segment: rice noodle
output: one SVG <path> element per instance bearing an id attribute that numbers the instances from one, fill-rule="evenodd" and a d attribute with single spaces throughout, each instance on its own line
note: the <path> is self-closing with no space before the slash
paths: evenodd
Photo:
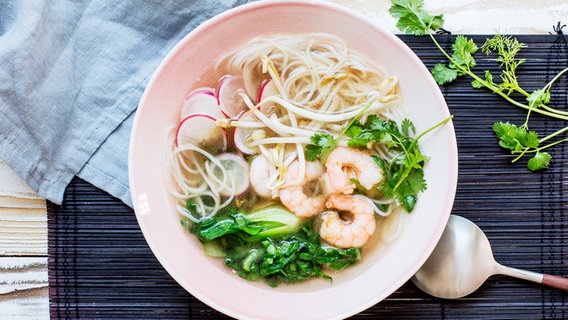
<path id="1" fill-rule="evenodd" d="M 341 39 L 333 35 L 316 33 L 301 35 L 278 35 L 255 39 L 220 58 L 215 68 L 219 73 L 243 76 L 244 86 L 238 93 L 249 109 L 247 116 L 240 119 L 217 119 L 217 125 L 225 128 L 240 127 L 252 131 L 246 141 L 247 146 L 266 158 L 273 167 L 266 183 L 273 195 L 277 195 L 279 189 L 287 185 L 285 177 L 288 166 L 298 160 L 300 170 L 299 177 L 304 177 L 306 166 L 304 150 L 306 145 L 312 143 L 310 139 L 315 133 L 326 133 L 337 139 L 351 120 L 357 116 L 363 121 L 369 114 L 375 114 L 386 120 L 401 122 L 404 116 L 399 107 L 401 100 L 398 94 L 398 80 L 381 67 L 370 62 L 366 58 L 351 51 Z M 180 214 L 193 221 L 213 216 L 233 201 L 235 196 L 235 181 L 215 156 L 199 146 L 191 144 L 177 145 L 171 134 L 166 170 L 170 193 L 178 200 L 177 209 Z M 390 218 L 392 227 L 383 237 L 383 241 L 393 241 L 401 231 L 405 216 L 392 197 L 385 197 L 379 193 L 368 196 L 378 216 L 397 215 Z M 399 156 L 388 150 L 385 146 L 374 144 L 367 151 L 389 162 Z M 261 82 L 267 79 L 271 80 L 277 93 L 256 101 L 257 91 Z M 188 199 L 192 199 L 196 212 L 191 212 L 186 205 Z M 231 196 L 221 196 L 220 190 L 231 190 Z M 338 144 L 345 146 L 347 140 L 343 137 Z"/>
<path id="2" fill-rule="evenodd" d="M 407 214 L 398 208 L 392 212 L 388 218 L 389 219 L 388 223 L 384 223 L 380 233 L 381 241 L 386 244 L 389 244 L 396 240 L 401 235 L 404 228 L 406 222 Z"/>

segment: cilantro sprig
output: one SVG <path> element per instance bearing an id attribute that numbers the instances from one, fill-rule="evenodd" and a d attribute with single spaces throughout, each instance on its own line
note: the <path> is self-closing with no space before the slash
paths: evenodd
<path id="1" fill-rule="evenodd" d="M 424 176 L 424 165 L 428 157 L 420 152 L 418 140 L 426 134 L 442 125 L 450 120 L 451 116 L 423 132 L 415 138 L 416 130 L 414 125 L 409 119 L 404 119 L 399 126 L 395 121 L 383 119 L 376 115 L 369 115 L 363 123 L 356 118 L 352 120 L 341 135 L 347 137 L 347 146 L 366 148 L 376 143 L 383 145 L 394 154 L 399 154 L 392 161 L 388 162 L 378 157 L 373 156 L 374 160 L 383 171 L 384 181 L 377 189 L 387 197 L 394 197 L 400 205 L 409 212 L 413 210 L 418 198 L 418 194 L 426 189 L 427 185 Z M 318 156 L 325 157 L 336 147 L 338 139 L 326 134 L 317 134 L 310 137 L 314 144 L 307 145 L 305 156 L 308 161 L 316 161 Z"/>
<path id="2" fill-rule="evenodd" d="M 399 154 L 393 161 L 389 162 L 373 155 L 374 160 L 383 171 L 385 182 L 379 186 L 378 190 L 388 197 L 394 197 L 401 206 L 410 213 L 413 209 L 418 199 L 418 194 L 426 190 L 427 186 L 424 176 L 424 165 L 428 157 L 420 151 L 418 143 L 419 139 L 429 132 L 449 121 L 452 117 L 446 119 L 420 134 L 415 138 L 411 137 L 417 132 L 414 125 L 409 119 L 404 119 L 399 126 L 394 120 L 385 120 L 375 115 L 369 115 L 364 123 L 357 121 L 350 126 L 346 133 L 349 138 L 348 146 L 355 147 L 366 147 L 373 143 L 383 144 L 389 151 Z"/>
<path id="3" fill-rule="evenodd" d="M 563 128 L 548 136 L 538 140 L 539 144 L 534 143 L 520 147 L 511 145 L 511 141 L 525 135 L 533 135 L 529 129 L 529 118 L 533 112 L 549 117 L 562 120 L 568 120 L 568 112 L 548 106 L 551 98 L 551 87 L 559 78 L 568 72 L 568 67 L 559 72 L 551 81 L 541 88 L 530 92 L 523 89 L 519 83 L 516 71 L 518 67 L 527 60 L 523 58 L 518 58 L 519 52 L 527 46 L 511 36 L 497 35 L 485 41 L 481 48 L 482 53 L 487 55 L 496 54 L 495 61 L 499 63 L 501 70 L 498 78 L 485 69 L 481 76 L 473 72 L 477 64 L 474 56 L 480 50 L 473 40 L 461 35 L 457 36 L 452 46 L 452 52 L 447 52 L 438 42 L 434 34 L 443 27 L 444 20 L 443 15 L 433 15 L 424 10 L 424 0 L 392 0 L 392 6 L 389 10 L 390 14 L 397 20 L 397 27 L 403 32 L 417 36 L 428 35 L 443 55 L 447 58 L 448 62 L 436 64 L 431 71 L 434 79 L 440 85 L 448 84 L 462 76 L 468 76 L 473 79 L 471 85 L 475 88 L 485 88 L 500 96 L 513 105 L 527 111 L 525 123 L 513 130 L 502 122 L 495 122 L 494 131 L 502 147 L 511 151 L 512 155 L 517 155 L 513 162 L 528 154 L 533 154 L 527 165 L 529 169 L 534 171 L 548 168 L 551 156 L 542 150 L 567 141 L 567 137 L 542 146 L 543 142 L 556 137 L 568 131 L 568 126 Z M 513 95 L 518 95 L 526 101 L 521 102 L 519 98 Z"/>
<path id="4" fill-rule="evenodd" d="M 354 147 L 365 147 L 371 143 L 377 143 L 384 144 L 388 150 L 397 152 L 400 156 L 390 163 L 379 157 L 373 156 L 373 159 L 382 170 L 385 178 L 385 182 L 379 186 L 379 190 L 387 197 L 394 197 L 409 213 L 414 207 L 418 197 L 418 193 L 426 190 L 426 182 L 424 178 L 423 167 L 427 157 L 421 153 L 415 140 L 409 136 L 415 133 L 415 127 L 408 119 L 404 119 L 399 129 L 397 123 L 391 120 L 385 120 L 375 115 L 370 115 L 364 123 L 357 122 L 352 125 L 347 132 L 347 136 L 351 138 L 348 142 L 348 145 Z"/>
<path id="5" fill-rule="evenodd" d="M 527 164 L 528 168 L 533 171 L 548 168 L 551 160 L 551 155 L 543 150 L 558 144 L 568 141 L 568 139 L 562 139 L 552 143 L 544 145 L 542 143 L 557 135 L 561 134 L 568 131 L 568 127 L 563 128 L 552 135 L 539 139 L 537 132 L 529 130 L 524 126 L 520 126 L 507 122 L 496 122 L 493 126 L 493 130 L 496 136 L 499 140 L 499 145 L 504 148 L 510 150 L 511 154 L 518 156 L 511 161 L 516 162 L 526 154 L 530 153 L 534 154 L 529 160 Z"/>
<path id="6" fill-rule="evenodd" d="M 478 51 L 478 47 L 473 40 L 460 35 L 456 37 L 454 44 L 452 46 L 453 52 L 450 61 L 447 65 L 440 63 L 436 64 L 432 70 L 432 74 L 435 80 L 439 84 L 444 84 L 449 83 L 462 76 L 472 72 L 471 70 L 477 65 L 473 55 Z"/>

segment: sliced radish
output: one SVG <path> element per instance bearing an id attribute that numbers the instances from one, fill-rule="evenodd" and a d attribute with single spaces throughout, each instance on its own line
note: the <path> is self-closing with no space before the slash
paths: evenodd
<path id="1" fill-rule="evenodd" d="M 230 118 L 239 116 L 248 109 L 242 98 L 238 93 L 238 90 L 244 90 L 245 86 L 242 77 L 230 75 L 224 75 L 219 81 L 217 89 L 217 98 L 219 107 L 222 113 Z"/>
<path id="2" fill-rule="evenodd" d="M 258 97 L 257 97 L 259 105 L 259 110 L 265 114 L 269 112 L 269 108 L 272 107 L 272 104 L 263 103 L 259 103 L 264 100 L 268 97 L 279 94 L 278 93 L 278 91 L 272 79 L 265 79 L 261 84 L 258 91 Z"/>
<path id="3" fill-rule="evenodd" d="M 255 154 L 259 151 L 255 148 L 252 148 L 247 145 L 247 140 L 255 129 L 251 128 L 243 127 L 236 127 L 233 134 L 233 143 L 236 149 L 245 154 Z M 244 113 L 239 118 L 239 120 L 249 120 L 253 119 L 253 115 L 251 111 L 248 111 Z"/>
<path id="4" fill-rule="evenodd" d="M 216 124 L 215 118 L 207 114 L 192 114 L 185 117 L 178 126 L 176 134 L 176 142 L 178 146 L 186 144 L 193 144 L 203 148 L 205 148 L 216 154 L 227 150 L 228 142 L 228 135 L 225 129 L 218 126 Z"/>
<path id="5" fill-rule="evenodd" d="M 225 118 L 219 107 L 217 98 L 215 93 L 215 89 L 207 87 L 202 87 L 196 89 L 189 93 L 184 101 L 180 110 L 180 120 L 192 114 L 205 114 L 213 116 L 215 118 Z"/>
<path id="6" fill-rule="evenodd" d="M 224 153 L 217 156 L 217 158 L 229 176 L 230 181 L 234 182 L 234 186 L 230 183 L 219 191 L 222 196 L 229 196 L 234 193 L 236 195 L 242 194 L 248 190 L 250 186 L 249 173 L 249 165 L 242 156 L 230 153 Z M 220 181 L 221 173 L 219 169 L 212 171 Z"/>
<path id="7" fill-rule="evenodd" d="M 278 91 L 272 79 L 265 79 L 261 84 L 259 88 L 258 93 L 257 102 L 259 102 L 263 100 L 267 97 L 278 94 Z"/>

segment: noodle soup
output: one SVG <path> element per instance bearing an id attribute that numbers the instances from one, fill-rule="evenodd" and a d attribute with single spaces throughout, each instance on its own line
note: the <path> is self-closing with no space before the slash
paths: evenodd
<path id="1" fill-rule="evenodd" d="M 242 279 L 226 265 L 226 253 L 216 245 L 225 240 L 200 241 L 202 235 L 191 233 L 180 227 L 180 216 L 187 228 L 207 227 L 205 223 L 229 219 L 233 205 L 229 204 L 209 219 L 196 214 L 196 223 L 176 212 L 176 206 L 185 207 L 188 203 L 174 197 L 174 192 L 189 195 L 173 183 L 172 174 L 175 170 L 166 160 L 179 157 L 174 152 L 176 127 L 183 121 L 182 110 L 205 113 L 185 121 L 180 131 L 188 133 L 194 143 L 214 137 L 215 157 L 237 165 L 242 163 L 226 154 L 244 159 L 249 170 L 255 155 L 237 152 L 233 142 L 236 130 L 247 136 L 255 128 L 223 127 L 224 135 L 218 135 L 217 119 L 227 118 L 221 111 L 230 112 L 216 102 L 217 81 L 240 75 L 229 71 L 227 59 L 234 50 L 255 38 L 286 34 L 292 37 L 322 32 L 340 37 L 349 49 L 386 69 L 388 75 L 397 77 L 396 91 L 400 100 L 394 108 L 401 109 L 416 126 L 417 137 L 450 114 L 441 92 L 424 64 L 398 37 L 382 29 L 373 21 L 361 15 L 325 1 L 277 0 L 252 2 L 214 17 L 193 30 L 177 43 L 162 61 L 148 83 L 135 116 L 129 148 L 129 169 L 130 187 L 136 218 L 151 250 L 167 272 L 193 296 L 219 311 L 238 319 L 344 319 L 381 301 L 409 280 L 431 253 L 442 233 L 451 210 L 457 183 L 457 145 L 451 121 L 420 139 L 420 149 L 430 158 L 424 166 L 424 177 L 429 184 L 410 213 L 400 208 L 384 219 L 375 214 L 377 222 L 374 233 L 363 247 L 352 250 L 340 248 L 350 254 L 360 250 L 360 261 L 340 271 L 321 267 L 322 272 L 332 277 L 332 282 L 319 276 L 297 285 L 280 285 L 273 289 L 261 281 L 253 282 Z M 312 222 L 317 233 L 322 214 L 306 219 L 297 217 L 272 199 L 258 198 L 257 207 L 235 210 L 232 221 L 246 222 L 239 212 L 255 219 L 237 226 L 252 226 L 248 231 L 259 237 L 267 235 L 257 230 L 261 223 L 268 227 L 266 216 L 280 221 L 271 225 L 289 226 L 294 231 L 295 220 Z M 298 262 L 308 261 L 322 250 L 334 247 L 317 238 L 317 248 L 312 240 L 302 244 L 309 252 L 300 251 L 303 260 L 292 259 L 288 266 L 309 266 Z M 322 166 L 321 156 L 336 148 L 325 148 L 325 136 L 323 132 L 316 144 L 310 140 L 305 144 L 304 155 L 310 150 Z M 359 121 L 337 141 L 340 145 L 368 130 L 366 118 L 355 116 Z M 256 252 L 282 253 L 283 247 L 278 241 L 293 234 L 279 238 L 261 239 Z M 404 217 L 401 231 L 397 233 L 395 227 L 399 217 Z M 209 171 L 222 178 L 215 166 L 209 165 Z M 196 101 L 205 101 L 205 108 L 194 107 Z M 244 193 L 237 196 L 239 201 L 248 199 Z M 204 205 L 214 205 L 214 201 L 204 199 Z M 302 270 L 318 274 L 315 267 Z M 256 105 L 257 100 L 253 92 L 249 98 Z M 260 70 L 262 80 L 271 77 Z M 387 244 L 389 232 L 396 237 Z M 257 210 L 267 208 L 278 207 L 270 212 Z M 241 177 L 230 167 L 231 176 Z M 292 253 L 298 236 L 296 241 L 289 241 Z M 254 271 L 255 264 L 247 264 L 247 268 Z M 282 273 L 274 268 L 262 271 Z M 188 94 L 196 90 L 194 98 L 189 99 Z M 214 228 L 204 236 L 213 237 Z M 356 254 L 346 256 L 356 261 Z M 230 117 L 234 120 L 246 120 L 241 117 Z M 329 145 L 333 145 L 336 139 L 332 138 Z M 299 135 L 291 135 L 297 139 L 303 138 Z M 255 260 L 252 254 L 247 262 Z M 173 134 L 168 141 L 167 132 Z"/>
<path id="2" fill-rule="evenodd" d="M 402 230 L 403 220 L 411 212 L 426 184 L 422 169 L 428 158 L 420 152 L 418 141 L 420 137 L 402 110 L 397 77 L 352 50 L 338 37 L 323 32 L 299 35 L 278 35 L 254 39 L 219 59 L 212 72 L 219 81 L 193 90 L 181 105 L 178 126 L 171 129 L 166 172 L 171 193 L 177 200 L 176 206 L 185 227 L 202 241 L 205 254 L 221 259 L 241 277 L 252 281 L 263 280 L 272 286 L 299 282 L 316 277 L 331 279 L 329 269 L 341 270 L 359 262 L 368 250 L 374 250 L 377 242 L 393 242 Z M 389 221 L 388 229 L 381 224 L 387 216 Z"/>

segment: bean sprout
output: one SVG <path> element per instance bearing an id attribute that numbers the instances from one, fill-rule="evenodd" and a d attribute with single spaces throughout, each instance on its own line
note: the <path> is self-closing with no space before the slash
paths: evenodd
<path id="1" fill-rule="evenodd" d="M 269 164 L 265 185 L 276 199 L 281 188 L 300 183 L 306 173 L 306 160 L 305 149 L 315 134 L 327 134 L 336 139 L 339 146 L 348 146 L 348 140 L 343 134 L 349 122 L 357 116 L 361 122 L 371 114 L 400 123 L 404 116 L 399 107 L 401 100 L 398 91 L 398 79 L 363 57 L 350 51 L 344 41 L 332 35 L 318 33 L 305 35 L 279 35 L 255 39 L 220 58 L 214 68 L 218 73 L 243 76 L 244 87 L 236 92 L 248 109 L 245 115 L 237 119 L 216 119 L 216 126 L 231 130 L 245 130 L 245 146 L 257 153 L 246 157 L 264 156 Z M 177 200 L 176 208 L 180 214 L 195 222 L 214 215 L 235 201 L 237 180 L 223 166 L 217 156 L 208 152 L 204 146 L 192 144 L 176 145 L 175 138 L 170 136 L 166 172 L 170 192 Z M 394 214 L 392 232 L 384 237 L 389 242 L 398 235 L 404 219 L 395 200 L 375 190 L 365 197 L 373 207 L 377 216 L 384 217 Z M 388 162 L 400 156 L 381 144 L 368 145 L 368 152 Z M 259 86 L 265 80 L 272 81 L 272 93 L 257 100 Z M 286 179 L 289 166 L 296 160 L 299 164 L 298 182 Z M 192 200 L 192 208 L 188 208 L 187 201 Z"/>

